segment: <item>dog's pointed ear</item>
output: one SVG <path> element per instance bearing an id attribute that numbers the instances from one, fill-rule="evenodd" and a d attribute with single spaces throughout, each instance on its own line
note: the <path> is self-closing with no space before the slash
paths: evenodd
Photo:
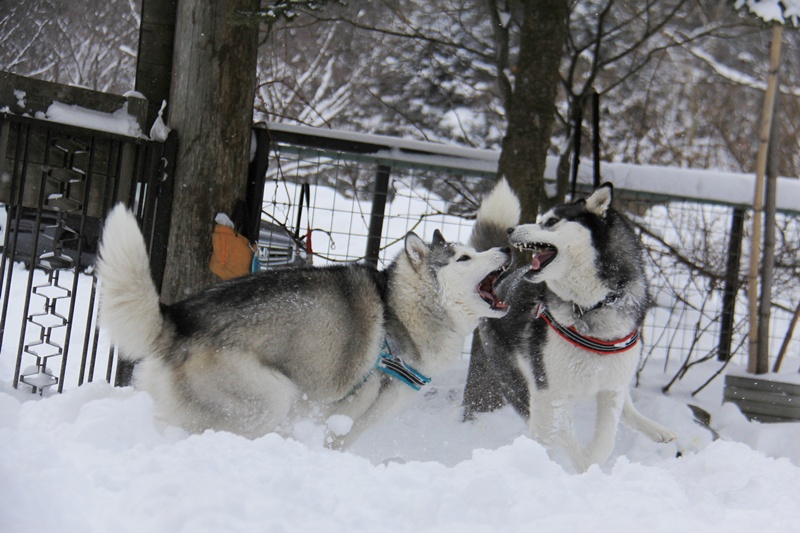
<path id="1" fill-rule="evenodd" d="M 432 242 L 433 246 L 444 246 L 448 243 L 442 234 L 439 229 L 435 229 L 434 232 Z"/>
<path id="2" fill-rule="evenodd" d="M 405 242 L 405 251 L 408 258 L 414 267 L 421 265 L 424 261 L 429 250 L 429 248 L 421 238 L 413 232 L 406 233 Z"/>
<path id="3" fill-rule="evenodd" d="M 606 182 L 595 190 L 591 196 L 586 199 L 586 210 L 600 217 L 605 217 L 608 209 L 611 205 L 613 198 L 613 186 L 610 182 Z"/>

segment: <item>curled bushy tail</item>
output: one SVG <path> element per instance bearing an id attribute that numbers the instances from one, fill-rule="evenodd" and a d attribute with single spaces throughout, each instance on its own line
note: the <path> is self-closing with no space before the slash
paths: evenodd
<path id="1" fill-rule="evenodd" d="M 105 221 L 97 265 L 97 275 L 99 282 L 99 325 L 110 334 L 111 339 L 119 348 L 121 357 L 131 360 L 139 360 L 155 351 L 157 339 L 162 332 L 163 322 L 159 304 L 159 296 L 152 279 L 145 243 L 135 217 L 123 204 L 119 204 L 109 214 Z"/>
<path id="2" fill-rule="evenodd" d="M 521 207 L 517 197 L 508 184 L 505 178 L 501 178 L 492 191 L 482 202 L 477 214 L 476 222 L 471 234 L 469 244 L 480 252 L 495 247 L 508 245 L 508 238 L 507 229 L 518 224 L 521 214 Z"/>

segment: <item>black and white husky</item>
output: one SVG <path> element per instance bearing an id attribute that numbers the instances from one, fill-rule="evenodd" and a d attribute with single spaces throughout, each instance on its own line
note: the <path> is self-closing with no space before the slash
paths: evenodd
<path id="1" fill-rule="evenodd" d="M 404 249 L 384 272 L 358 264 L 269 270 L 218 284 L 179 303 L 162 307 L 151 276 L 145 244 L 132 212 L 118 205 L 106 219 L 97 267 L 100 297 L 100 322 L 124 358 L 138 362 L 134 375 L 135 385 L 151 393 L 159 417 L 190 431 L 225 430 L 253 438 L 278 429 L 295 416 L 314 415 L 325 421 L 338 414 L 335 424 L 328 424 L 328 445 L 341 448 L 354 440 L 367 425 L 395 410 L 460 356 L 465 338 L 476 327 L 480 317 L 503 317 L 508 307 L 494 296 L 491 285 L 510 260 L 510 249 L 496 248 L 480 253 L 469 247 L 446 242 L 437 230 L 429 246 L 413 233 L 406 235 Z"/>
<path id="2" fill-rule="evenodd" d="M 482 320 L 476 333 L 465 396 L 465 417 L 470 418 L 475 410 L 487 410 L 483 402 L 509 402 L 528 422 L 530 436 L 544 445 L 550 453 L 563 448 L 579 472 L 605 461 L 613 450 L 619 419 L 657 442 L 673 441 L 673 433 L 639 413 L 632 403 L 629 387 L 641 354 L 640 330 L 649 302 L 644 266 L 644 247 L 627 220 L 611 206 L 613 189 L 609 183 L 598 188 L 586 199 L 555 207 L 543 215 L 539 224 L 519 224 L 519 201 L 504 179 L 500 181 L 479 209 L 470 244 L 479 250 L 509 244 L 532 257 L 513 270 L 497 285 L 497 292 L 511 308 L 504 318 Z M 597 407 L 594 436 L 585 448 L 576 437 L 571 414 L 576 401 L 595 398 Z"/>

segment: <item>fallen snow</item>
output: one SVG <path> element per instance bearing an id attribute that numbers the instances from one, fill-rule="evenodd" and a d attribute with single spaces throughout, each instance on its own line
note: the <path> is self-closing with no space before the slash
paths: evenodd
<path id="1" fill-rule="evenodd" d="M 745 6 L 754 15 L 760 18 L 766 22 L 775 22 L 783 24 L 789 23 L 796 27 L 800 19 L 800 0 L 736 0 L 735 5 L 736 9 L 741 9 Z"/>
<path id="2" fill-rule="evenodd" d="M 135 137 L 142 136 L 141 129 L 135 118 L 127 112 L 127 102 L 118 110 L 112 113 L 105 113 L 59 102 L 53 102 L 43 114 L 39 113 L 40 118 L 54 122 L 87 128 L 100 131 Z"/>
<path id="3" fill-rule="evenodd" d="M 460 402 L 467 362 L 462 361 L 406 412 L 367 431 L 350 452 L 335 452 L 322 447 L 322 429 L 309 422 L 297 422 L 292 439 L 270 434 L 253 441 L 227 433 L 192 435 L 154 420 L 150 396 L 143 392 L 96 382 L 42 398 L 0 385 L 0 530 L 18 533 L 39 531 L 84 532 L 396 531 L 477 532 L 518 531 L 659 531 L 796 532 L 800 483 L 800 425 L 749 423 L 731 404 L 719 405 L 719 388 L 692 400 L 711 411 L 720 439 L 693 422 L 681 392 L 667 398 L 656 391 L 664 376 L 653 363 L 633 397 L 640 409 L 678 432 L 679 444 L 658 445 L 623 427 L 612 459 L 584 474 L 575 474 L 562 456 L 551 460 L 540 445 L 526 437 L 524 422 L 509 408 L 481 416 L 469 423 L 460 422 Z M 585 438 L 591 423 L 590 407 L 582 406 L 577 420 Z M 346 432 L 347 420 L 327 421 Z"/>

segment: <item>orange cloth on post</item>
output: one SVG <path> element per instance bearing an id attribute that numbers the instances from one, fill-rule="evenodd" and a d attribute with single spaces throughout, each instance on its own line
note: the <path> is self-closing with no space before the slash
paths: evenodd
<path id="1" fill-rule="evenodd" d="M 247 238 L 225 225 L 217 224 L 212 235 L 212 245 L 213 249 L 210 264 L 211 271 L 224 280 L 245 275 L 251 272 L 254 253 Z"/>

